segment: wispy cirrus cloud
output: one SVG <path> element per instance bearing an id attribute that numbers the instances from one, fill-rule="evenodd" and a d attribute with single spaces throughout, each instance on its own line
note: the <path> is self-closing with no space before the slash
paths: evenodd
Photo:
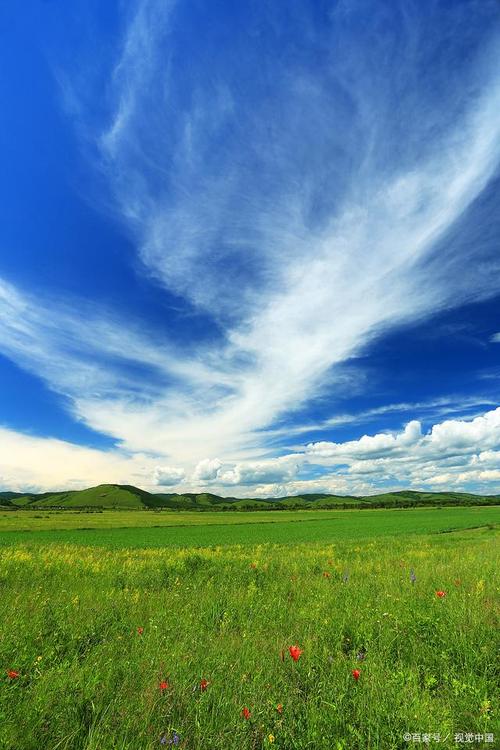
<path id="1" fill-rule="evenodd" d="M 211 42 L 194 50 L 189 70 L 177 69 L 179 5 L 169 7 L 168 17 L 155 24 L 162 3 L 142 2 L 129 28 L 113 81 L 116 113 L 100 141 L 115 198 L 136 237 L 143 264 L 159 281 L 214 317 L 225 332 L 224 358 L 239 370 L 232 389 L 218 400 L 206 420 L 203 403 L 196 409 L 192 426 L 237 440 L 233 425 L 243 434 L 271 424 L 277 417 L 318 393 L 330 368 L 352 356 L 384 329 L 458 303 L 466 296 L 484 297 L 495 292 L 494 277 L 469 273 L 467 292 L 462 289 L 462 271 L 469 257 L 448 257 L 445 236 L 480 194 L 497 169 L 500 152 L 500 128 L 496 114 L 500 105 L 500 80 L 494 62 L 499 40 L 493 33 L 466 72 L 469 94 L 464 96 L 463 78 L 455 75 L 438 53 L 440 34 L 433 17 L 419 17 L 416 6 L 400 14 L 400 26 L 389 39 L 382 37 L 374 21 L 369 55 L 364 34 L 350 38 L 349 27 L 361 9 L 344 5 L 332 14 L 327 33 L 316 29 L 304 5 L 300 16 L 312 33 L 311 48 L 322 44 L 323 66 L 307 67 L 308 41 L 292 56 L 286 48 L 282 60 L 264 58 L 257 69 L 257 82 L 247 90 L 243 85 L 259 51 L 248 47 L 231 72 L 216 60 L 206 67 Z M 436 56 L 433 96 L 428 95 L 424 60 Z M 439 251 L 448 273 L 429 276 L 428 265 Z M 466 9 L 453 15 L 453 22 L 463 29 L 468 22 Z M 387 45 L 399 58 L 388 62 Z M 229 41 L 230 51 L 238 53 L 238 41 Z M 175 119 L 169 112 L 183 98 Z"/>
<path id="2" fill-rule="evenodd" d="M 301 463 L 269 457 L 273 424 L 335 386 L 335 370 L 387 330 L 450 307 L 496 294 L 499 261 L 474 227 L 474 244 L 468 243 L 468 212 L 477 211 L 475 226 L 485 222 L 476 203 L 498 172 L 500 156 L 500 74 L 496 63 L 500 49 L 500 26 L 485 21 L 495 18 L 493 5 L 433 3 L 342 3 L 320 18 L 309 3 L 298 3 L 276 16 L 273 8 L 253 8 L 231 17 L 231 34 L 225 32 L 226 19 L 182 1 L 139 0 L 130 16 L 104 96 L 111 114 L 95 131 L 101 169 L 119 218 L 134 240 L 143 273 L 156 284 L 179 296 L 217 329 L 218 337 L 173 344 L 167 326 L 150 330 L 139 321 L 123 320 L 109 311 L 50 304 L 6 283 L 0 289 L 2 351 L 68 398 L 72 413 L 91 427 L 114 437 L 122 450 L 152 454 L 159 468 L 155 480 L 193 478 L 236 485 L 292 481 Z M 451 242 L 452 234 L 465 221 L 462 242 Z M 85 133 L 95 125 L 88 111 Z M 341 414 L 324 423 L 334 427 Z M 73 111 L 86 118 L 84 106 Z"/>

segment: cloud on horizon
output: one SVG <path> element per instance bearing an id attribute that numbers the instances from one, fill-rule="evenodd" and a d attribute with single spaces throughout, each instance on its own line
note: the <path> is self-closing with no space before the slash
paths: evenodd
<path id="1" fill-rule="evenodd" d="M 53 439 L 25 435 L 0 427 L 0 453 L 2 457 L 1 485 L 14 490 L 53 490 L 67 488 L 77 489 L 94 484 L 112 482 L 136 485 L 157 493 L 163 485 L 174 491 L 206 491 L 239 496 L 274 496 L 314 492 L 363 495 L 393 489 L 413 489 L 494 492 L 500 477 L 500 407 L 468 420 L 443 420 L 424 433 L 420 422 L 412 419 L 401 431 L 364 435 L 357 440 L 336 443 L 325 441 L 307 444 L 295 453 L 259 461 L 231 462 L 205 458 L 192 469 L 158 464 L 159 458 L 148 454 L 129 454 L 119 449 L 105 451 L 92 449 Z"/>

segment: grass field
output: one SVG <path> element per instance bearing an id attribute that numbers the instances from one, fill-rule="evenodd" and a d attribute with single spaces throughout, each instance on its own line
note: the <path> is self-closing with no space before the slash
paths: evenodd
<path id="1" fill-rule="evenodd" d="M 0 749 L 5 750 L 146 750 L 165 746 L 212 750 L 252 750 L 261 748 L 339 750 L 401 750 L 423 745 L 404 738 L 407 733 L 431 734 L 430 745 L 444 750 L 457 747 L 455 732 L 480 734 L 473 747 L 498 747 L 498 535 L 499 508 L 338 511 L 285 514 L 262 521 L 254 513 L 238 516 L 164 513 L 48 514 L 46 519 L 18 512 L 0 520 L 0 618 L 3 636 L 0 642 Z M 37 524 L 88 526 L 91 519 L 109 528 L 37 528 Z M 32 531 L 4 530 L 14 516 Z M 134 515 L 137 523 L 170 523 L 163 527 L 126 527 Z M 287 647 L 298 645 L 303 652 L 295 662 Z"/>
<path id="2" fill-rule="evenodd" d="M 159 513 L 143 511 L 107 511 L 100 513 L 56 512 L 41 513 L 24 511 L 17 513 L 11 511 L 0 514 L 0 545 L 36 541 L 43 543 L 54 542 L 117 547 L 192 547 L 234 544 L 243 544 L 329 542 L 344 539 L 362 539 L 480 527 L 500 522 L 500 506 L 486 507 L 479 506 L 463 508 L 456 507 L 398 510 L 307 511 L 258 512 L 233 514 L 209 513 L 183 513 L 163 511 Z"/>

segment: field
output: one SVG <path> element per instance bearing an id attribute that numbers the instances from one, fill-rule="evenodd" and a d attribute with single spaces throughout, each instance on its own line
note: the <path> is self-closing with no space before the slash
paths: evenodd
<path id="1" fill-rule="evenodd" d="M 340 750 L 400 750 L 422 746 L 422 736 L 430 734 L 430 745 L 442 749 L 456 748 L 455 733 L 474 733 L 473 747 L 498 747 L 498 579 L 498 507 L 399 510 L 327 511 L 231 514 L 122 511 L 99 513 L 10 511 L 0 515 L 0 616 L 3 637 L 0 642 L 0 749 L 5 750 L 143 750 L 165 746 L 212 750 L 254 750 L 262 748 Z M 297 645 L 301 652 L 295 662 L 288 647 Z"/>

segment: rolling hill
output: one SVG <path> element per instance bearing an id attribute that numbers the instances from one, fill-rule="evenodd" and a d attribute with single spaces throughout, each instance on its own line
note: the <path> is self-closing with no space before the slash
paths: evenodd
<path id="1" fill-rule="evenodd" d="M 25 494 L 5 491 L 0 493 L 0 505 L 13 510 L 32 509 L 108 509 L 153 510 L 157 509 L 211 511 L 276 510 L 285 509 L 366 508 L 432 506 L 441 505 L 491 505 L 500 504 L 500 495 L 489 496 L 450 492 L 423 492 L 407 490 L 361 497 L 320 494 L 307 494 L 277 498 L 245 498 L 223 497 L 210 493 L 153 493 L 128 485 L 105 484 L 86 489 L 36 494 L 30 493 Z"/>

